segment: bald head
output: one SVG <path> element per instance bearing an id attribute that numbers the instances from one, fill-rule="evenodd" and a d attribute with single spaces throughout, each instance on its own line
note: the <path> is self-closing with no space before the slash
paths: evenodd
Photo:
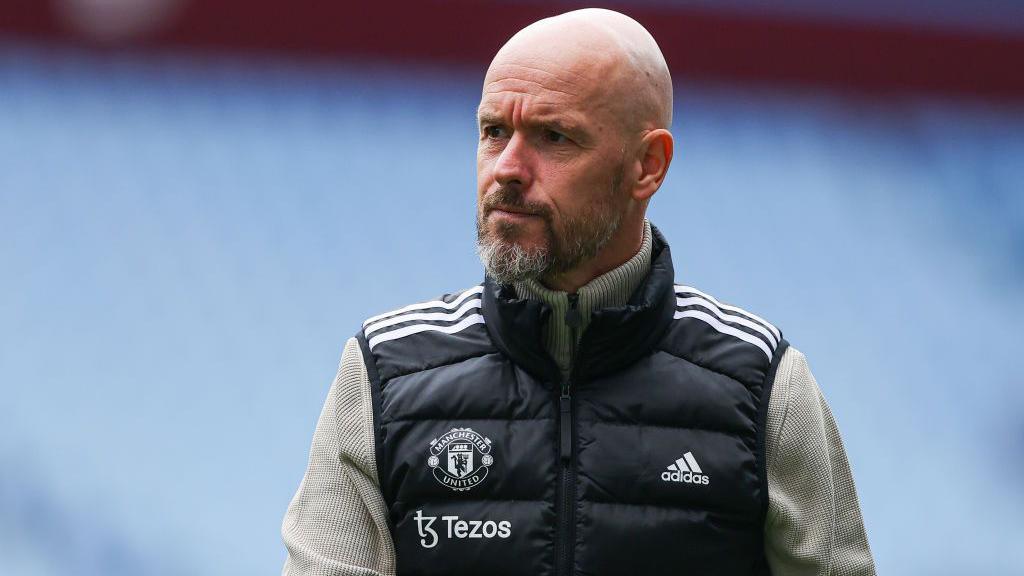
<path id="1" fill-rule="evenodd" d="M 538 21 L 520 30 L 498 51 L 488 70 L 484 85 L 518 69 L 536 69 L 547 77 L 555 87 L 587 99 L 595 107 L 611 112 L 628 132 L 670 127 L 672 118 L 672 83 L 666 62 L 655 40 L 646 29 L 632 18 L 610 10 L 590 8 L 574 11 Z"/>
<path id="2" fill-rule="evenodd" d="M 504 284 L 530 277 L 542 279 L 548 287 L 572 293 L 591 279 L 622 264 L 637 253 L 644 237 L 646 204 L 662 184 L 673 156 L 673 138 L 669 130 L 672 117 L 672 86 L 666 63 L 654 39 L 641 25 L 620 13 L 586 8 L 536 22 L 515 34 L 498 52 L 487 71 L 478 110 L 479 138 L 477 151 L 478 249 L 489 274 Z"/>

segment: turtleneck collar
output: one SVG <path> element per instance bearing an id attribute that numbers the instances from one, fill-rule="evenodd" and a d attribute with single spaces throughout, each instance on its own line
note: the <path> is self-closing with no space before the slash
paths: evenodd
<path id="1" fill-rule="evenodd" d="M 597 309 L 625 306 L 633 293 L 650 271 L 652 247 L 651 224 L 645 219 L 641 247 L 633 257 L 614 269 L 593 279 L 575 293 L 577 326 L 573 327 L 567 321 L 572 295 L 562 291 L 551 290 L 536 280 L 531 279 L 514 284 L 516 297 L 539 301 L 550 307 L 551 313 L 543 329 L 544 347 L 554 360 L 563 376 L 567 377 L 571 370 L 573 353 L 583 333 L 590 323 L 592 312 Z"/>
<path id="2" fill-rule="evenodd" d="M 564 324 L 566 316 L 553 313 L 553 306 L 525 291 L 521 298 L 513 285 L 500 285 L 489 276 L 485 277 L 482 310 L 488 332 L 495 345 L 518 365 L 543 381 L 555 384 L 568 381 L 582 382 L 629 365 L 654 347 L 672 322 L 675 309 L 674 276 L 669 246 L 655 226 L 645 225 L 645 244 L 650 243 L 650 249 L 640 249 L 637 262 L 631 261 L 624 271 L 617 269 L 609 272 L 606 279 L 592 281 L 596 292 L 610 292 L 596 289 L 607 281 L 618 288 L 610 293 L 630 294 L 625 302 L 615 296 L 588 301 L 589 321 L 585 330 L 576 330 L 580 335 L 571 374 L 565 374 L 546 346 L 547 330 L 558 331 L 557 324 Z M 634 277 L 630 270 L 634 265 L 641 270 L 639 282 L 627 280 Z M 567 305 L 569 296 L 562 293 L 561 299 Z M 636 284 L 630 293 L 626 283 Z"/>

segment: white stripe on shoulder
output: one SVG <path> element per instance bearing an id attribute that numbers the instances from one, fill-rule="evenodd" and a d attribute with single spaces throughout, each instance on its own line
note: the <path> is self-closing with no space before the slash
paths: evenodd
<path id="1" fill-rule="evenodd" d="M 741 308 L 721 303 L 713 297 L 693 287 L 684 285 L 676 285 L 675 290 L 677 293 L 682 292 L 692 293 L 705 298 L 723 310 L 728 310 L 743 315 L 749 319 L 759 323 L 773 333 L 776 341 L 781 340 L 781 334 L 775 326 L 766 320 L 756 315 Z"/>
<path id="2" fill-rule="evenodd" d="M 449 310 L 453 310 L 459 306 L 464 300 L 476 294 L 482 294 L 484 289 L 484 285 L 477 285 L 464 291 L 457 297 L 450 302 L 446 302 L 438 300 L 427 302 L 412 304 L 399 309 L 374 316 L 363 322 L 364 327 L 381 319 L 411 311 L 433 308 L 441 308 Z"/>
<path id="3" fill-rule="evenodd" d="M 765 336 L 772 348 L 777 347 L 778 342 L 773 333 L 760 324 L 742 316 L 734 315 L 721 311 L 719 307 L 701 297 L 692 296 L 684 298 L 677 297 L 677 305 L 681 307 L 690 306 L 699 306 L 711 312 L 721 320 L 741 325 L 751 329 Z"/>
<path id="4" fill-rule="evenodd" d="M 453 321 L 458 319 L 463 316 L 466 312 L 475 308 L 480 308 L 483 301 L 479 298 L 474 298 L 466 302 L 457 311 L 448 313 L 441 312 L 423 313 L 410 313 L 393 316 L 379 321 L 373 324 L 365 326 L 364 333 L 368 336 L 372 333 L 387 327 L 400 323 L 417 320 L 424 321 Z"/>
<path id="5" fill-rule="evenodd" d="M 381 343 L 402 338 L 411 335 L 428 331 L 434 331 L 441 332 L 445 334 L 453 334 L 461 331 L 473 325 L 484 323 L 484 317 L 480 314 L 473 314 L 454 325 L 442 326 L 434 324 L 417 324 L 405 327 L 380 334 L 368 340 L 368 345 L 371 350 L 377 345 Z"/>
<path id="6" fill-rule="evenodd" d="M 724 324 L 716 318 L 704 312 L 693 310 L 677 311 L 674 315 L 674 319 L 688 318 L 692 318 L 703 321 L 722 333 L 730 335 L 745 341 L 758 347 L 764 352 L 771 362 L 772 356 L 772 352 L 764 341 L 757 337 L 731 326 Z"/>

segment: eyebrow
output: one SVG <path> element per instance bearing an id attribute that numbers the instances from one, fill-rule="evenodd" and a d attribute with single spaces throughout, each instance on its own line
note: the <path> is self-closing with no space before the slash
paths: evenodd
<path id="1" fill-rule="evenodd" d="M 479 125 L 501 123 L 503 120 L 501 115 L 488 110 L 478 110 L 476 115 L 477 121 Z"/>
<path id="2" fill-rule="evenodd" d="M 558 115 L 553 115 L 544 114 L 525 123 L 530 127 L 548 127 L 576 138 L 589 139 L 591 134 L 581 123 Z M 479 126 L 492 125 L 498 125 L 507 124 L 504 116 L 491 110 L 478 110 L 477 117 Z"/>

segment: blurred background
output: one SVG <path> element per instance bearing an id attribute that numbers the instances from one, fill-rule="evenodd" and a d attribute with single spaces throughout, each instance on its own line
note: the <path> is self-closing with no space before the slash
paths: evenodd
<path id="1" fill-rule="evenodd" d="M 476 103 L 490 56 L 515 30 L 541 17 L 582 6 L 577 2 L 443 0 L 296 3 L 231 0 L 9 0 L 0 4 L 0 573 L 7 575 L 219 575 L 279 573 L 285 554 L 278 527 L 304 471 L 310 438 L 345 342 L 370 315 L 477 283 L 482 276 L 474 251 Z M 807 357 L 844 434 L 876 563 L 882 574 L 1024 574 L 1024 337 L 1024 4 L 1018 0 L 922 0 L 825 3 L 808 0 L 640 0 L 611 4 L 648 26 L 664 50 L 676 83 L 677 159 L 649 214 L 671 242 L 679 279 L 773 320 Z"/>

